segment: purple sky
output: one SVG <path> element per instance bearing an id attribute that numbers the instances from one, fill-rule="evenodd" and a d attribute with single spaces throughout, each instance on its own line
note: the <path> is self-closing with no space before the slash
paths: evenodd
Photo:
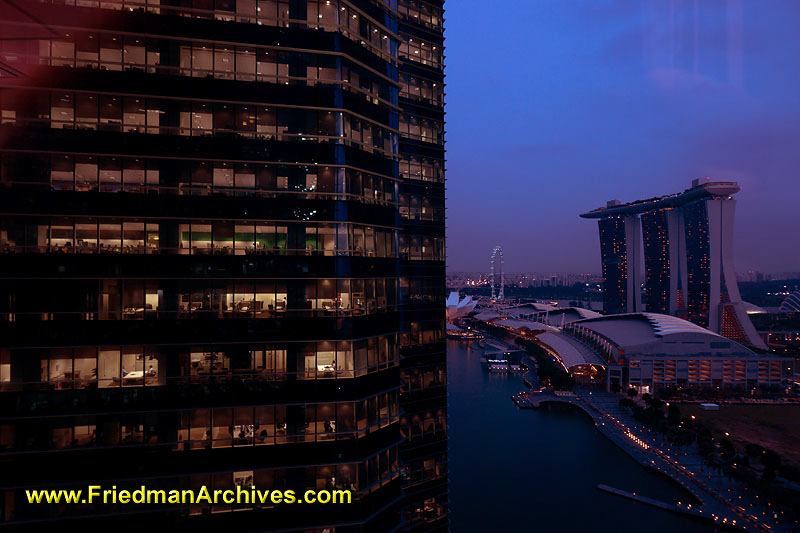
<path id="1" fill-rule="evenodd" d="M 577 216 L 614 198 L 626 201 L 676 192 L 688 188 L 695 177 L 739 180 L 743 190 L 738 194 L 735 253 L 738 270 L 758 269 L 766 272 L 800 270 L 800 2 L 794 0 L 508 0 L 452 0 L 446 3 L 448 198 L 448 271 L 487 270 L 491 249 L 499 243 L 504 249 L 506 271 L 600 271 L 597 223 Z"/>

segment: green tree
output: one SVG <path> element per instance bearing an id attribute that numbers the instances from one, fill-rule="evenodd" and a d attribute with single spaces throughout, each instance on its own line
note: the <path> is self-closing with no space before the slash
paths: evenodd
<path id="1" fill-rule="evenodd" d="M 668 420 L 671 424 L 675 425 L 679 424 L 681 420 L 681 416 L 680 409 L 679 405 L 675 403 L 671 403 L 668 410 Z"/>
<path id="2" fill-rule="evenodd" d="M 734 446 L 732 442 L 728 438 L 724 437 L 720 441 L 720 454 L 723 459 L 727 461 L 732 460 L 736 453 Z"/>
<path id="3" fill-rule="evenodd" d="M 753 443 L 747 443 L 745 446 L 745 451 L 746 455 L 752 458 L 756 458 L 761 456 L 765 451 L 763 447 L 757 444 Z"/>

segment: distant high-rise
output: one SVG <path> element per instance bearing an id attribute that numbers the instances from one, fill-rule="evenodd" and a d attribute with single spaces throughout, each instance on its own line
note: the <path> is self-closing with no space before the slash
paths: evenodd
<path id="1" fill-rule="evenodd" d="M 581 217 L 599 219 L 604 283 L 604 306 L 607 313 L 638 312 L 642 301 L 636 291 L 643 283 L 645 287 L 644 303 L 648 311 L 677 315 L 737 341 L 763 348 L 763 343 L 746 314 L 738 289 L 733 262 L 733 228 L 735 201 L 730 197 L 741 189 L 736 182 L 712 182 L 708 180 L 694 180 L 691 188 L 681 193 L 630 203 L 609 202 L 607 206 L 585 213 Z M 644 275 L 636 268 L 641 254 L 644 258 Z M 639 250 L 640 243 L 639 231 L 642 235 L 643 255 Z"/>

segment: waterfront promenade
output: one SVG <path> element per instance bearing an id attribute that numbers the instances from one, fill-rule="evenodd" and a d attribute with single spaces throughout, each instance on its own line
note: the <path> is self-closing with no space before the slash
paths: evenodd
<path id="1" fill-rule="evenodd" d="M 742 485 L 728 479 L 705 466 L 695 447 L 677 448 L 663 441 L 649 429 L 636 422 L 628 412 L 619 406 L 619 395 L 595 390 L 578 389 L 574 392 L 559 392 L 548 390 L 537 392 L 521 392 L 511 398 L 521 408 L 534 408 L 544 403 L 559 403 L 572 405 L 581 409 L 591 417 L 599 431 L 642 465 L 665 474 L 683 487 L 696 498 L 696 502 L 678 502 L 675 508 L 680 509 L 683 513 L 705 518 L 716 523 L 750 531 L 793 531 L 791 524 L 781 523 L 771 507 L 758 501 L 758 497 Z"/>

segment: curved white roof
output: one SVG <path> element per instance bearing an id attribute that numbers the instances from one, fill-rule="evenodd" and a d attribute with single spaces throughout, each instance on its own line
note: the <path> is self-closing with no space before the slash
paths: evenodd
<path id="1" fill-rule="evenodd" d="M 800 312 L 800 291 L 796 291 L 791 294 L 785 298 L 780 307 L 780 312 L 784 313 L 793 312 Z"/>
<path id="2" fill-rule="evenodd" d="M 693 323 L 673 316 L 653 313 L 641 313 L 642 316 L 646 317 L 651 324 L 656 335 L 662 337 L 672 334 L 681 333 L 697 333 L 720 336 L 719 335 Z"/>
<path id="3" fill-rule="evenodd" d="M 602 360 L 598 354 L 594 351 L 580 342 L 563 334 L 555 332 L 546 332 L 540 334 L 536 337 L 538 341 L 550 347 L 553 351 L 557 353 L 565 367 L 569 369 L 575 366 L 586 364 L 592 364 L 605 366 L 606 362 Z"/>
<path id="4" fill-rule="evenodd" d="M 623 351 L 632 351 L 643 354 L 689 355 L 703 353 L 718 355 L 752 355 L 752 351 L 740 344 L 695 324 L 674 316 L 652 313 L 631 313 L 612 315 L 573 322 L 573 324 L 598 333 Z"/>

